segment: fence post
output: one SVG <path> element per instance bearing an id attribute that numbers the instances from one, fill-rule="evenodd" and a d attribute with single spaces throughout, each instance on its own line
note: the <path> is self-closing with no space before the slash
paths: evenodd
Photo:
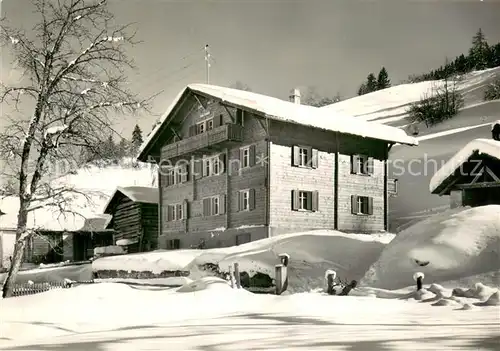
<path id="1" fill-rule="evenodd" d="M 283 270 L 284 266 L 281 264 L 275 266 L 275 282 L 276 295 L 281 295 L 281 294 L 283 291 Z"/>
<path id="2" fill-rule="evenodd" d="M 334 281 L 336 277 L 336 272 L 333 270 L 328 270 L 325 272 L 325 276 L 327 284 L 327 293 L 330 295 L 334 295 L 335 293 L 333 288 L 335 283 Z"/>
<path id="3" fill-rule="evenodd" d="M 234 263 L 234 273 L 236 282 L 236 286 L 238 289 L 241 288 L 241 279 L 239 269 L 239 263 Z"/>
<path id="4" fill-rule="evenodd" d="M 418 272 L 413 275 L 413 279 L 416 281 L 417 287 L 417 291 L 421 290 L 423 286 L 423 280 L 425 276 L 424 275 L 422 272 Z"/>
<path id="5" fill-rule="evenodd" d="M 234 288 L 234 279 L 233 270 L 233 266 L 229 265 L 229 274 L 231 286 L 231 288 Z"/>

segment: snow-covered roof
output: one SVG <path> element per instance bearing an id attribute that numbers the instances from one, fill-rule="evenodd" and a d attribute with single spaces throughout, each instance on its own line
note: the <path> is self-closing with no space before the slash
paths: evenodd
<path id="1" fill-rule="evenodd" d="M 103 212 L 106 213 L 110 204 L 117 195 L 121 193 L 122 194 L 134 202 L 156 204 L 158 204 L 159 200 L 159 192 L 157 187 L 129 186 L 131 187 L 117 187 L 116 189 L 105 205 Z"/>
<path id="2" fill-rule="evenodd" d="M 429 189 L 433 194 L 447 179 L 455 174 L 456 170 L 460 168 L 462 164 L 468 161 L 470 157 L 477 153 L 487 155 L 500 160 L 500 142 L 492 139 L 476 139 L 470 142 L 449 160 L 435 173 L 431 179 Z"/>
<path id="3" fill-rule="evenodd" d="M 142 160 L 147 156 L 146 154 L 157 134 L 185 93 L 189 91 L 196 92 L 214 97 L 228 103 L 254 111 L 270 119 L 332 131 L 409 145 L 418 145 L 418 141 L 399 128 L 365 121 L 348 116 L 311 106 L 298 104 L 264 95 L 246 91 L 205 84 L 190 84 L 180 92 L 160 119 L 159 122 L 143 143 L 139 151 L 138 158 Z"/>

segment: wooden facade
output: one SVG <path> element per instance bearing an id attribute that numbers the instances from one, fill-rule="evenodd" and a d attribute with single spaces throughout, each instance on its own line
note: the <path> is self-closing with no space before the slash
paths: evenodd
<path id="1" fill-rule="evenodd" d="M 108 230 L 88 231 L 84 230 L 76 231 L 58 231 L 40 230 L 37 234 L 29 238 L 27 244 L 25 254 L 25 262 L 29 262 L 38 264 L 42 263 L 46 264 L 57 263 L 65 261 L 71 261 L 76 262 L 89 260 L 94 254 L 94 248 L 99 247 L 112 245 L 113 237 L 113 231 Z"/>
<path id="2" fill-rule="evenodd" d="M 454 173 L 447 178 L 434 190 L 434 194 L 450 196 L 450 208 L 454 208 L 464 206 L 469 206 L 474 207 L 495 204 L 500 205 L 500 159 L 488 155 L 475 152 L 465 161 L 462 164 L 456 165 L 457 169 Z"/>
<path id="3" fill-rule="evenodd" d="M 126 247 L 129 253 L 148 251 L 157 248 L 158 226 L 158 188 L 138 187 L 118 187 L 105 208 L 104 213 L 113 216 L 106 228 L 115 230 L 114 244 Z"/>
<path id="4" fill-rule="evenodd" d="M 161 165 L 159 175 L 160 201 L 160 226 L 159 247 L 172 249 L 185 248 L 205 248 L 231 246 L 285 233 L 317 229 L 336 229 L 347 232 L 377 232 L 387 229 L 387 221 L 389 189 L 396 185 L 388 179 L 386 163 L 392 142 L 355 136 L 267 118 L 250 107 L 232 104 L 204 93 L 187 91 L 171 112 L 168 123 L 164 123 L 138 159 L 144 161 L 151 156 Z"/>

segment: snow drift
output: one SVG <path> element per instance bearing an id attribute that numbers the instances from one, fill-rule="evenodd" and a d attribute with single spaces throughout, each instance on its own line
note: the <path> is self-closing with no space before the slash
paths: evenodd
<path id="1" fill-rule="evenodd" d="M 412 275 L 418 270 L 425 274 L 424 284 L 447 281 L 458 280 L 477 275 L 483 274 L 496 275 L 500 268 L 500 205 L 490 205 L 473 208 L 460 208 L 449 210 L 421 221 L 401 232 L 386 247 L 377 261 L 372 266 L 361 281 L 361 285 L 391 289 L 395 289 L 413 285 Z"/>
<path id="2" fill-rule="evenodd" d="M 384 247 L 395 235 L 389 234 L 372 235 L 358 234 L 344 234 L 339 231 L 314 231 L 284 235 L 248 243 L 239 246 L 226 248 L 203 250 L 156 251 L 148 253 L 107 257 L 98 259 L 93 262 L 93 271 L 116 270 L 125 270 L 141 272 L 147 271 L 158 274 L 164 271 L 190 271 L 189 278 L 196 279 L 213 273 L 203 268 L 209 265 L 216 265 L 219 272 L 228 272 L 229 266 L 238 263 L 241 272 L 247 272 L 251 277 L 260 272 L 274 279 L 275 265 L 280 263 L 279 254 L 286 253 L 290 255 L 289 270 L 289 284 L 288 291 L 294 292 L 307 291 L 324 286 L 324 274 L 327 269 L 334 269 L 340 278 L 350 280 L 354 279 L 359 280 L 374 261 L 378 258 Z"/>

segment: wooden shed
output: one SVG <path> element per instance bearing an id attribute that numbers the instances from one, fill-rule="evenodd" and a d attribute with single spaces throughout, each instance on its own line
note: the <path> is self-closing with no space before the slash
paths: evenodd
<path id="1" fill-rule="evenodd" d="M 453 157 L 440 169 L 436 173 L 431 180 L 430 190 L 433 194 L 450 196 L 450 207 L 454 208 L 462 206 L 482 206 L 494 204 L 500 204 L 500 141 L 492 139 L 475 139 L 469 143 Z"/>
<path id="2" fill-rule="evenodd" d="M 131 187 L 118 187 L 106 205 L 103 213 L 113 216 L 106 229 L 112 229 L 115 231 L 113 244 L 126 247 L 128 253 L 142 252 L 156 249 L 158 236 L 158 211 L 159 193 L 158 188 L 154 187 L 129 186 Z"/>

